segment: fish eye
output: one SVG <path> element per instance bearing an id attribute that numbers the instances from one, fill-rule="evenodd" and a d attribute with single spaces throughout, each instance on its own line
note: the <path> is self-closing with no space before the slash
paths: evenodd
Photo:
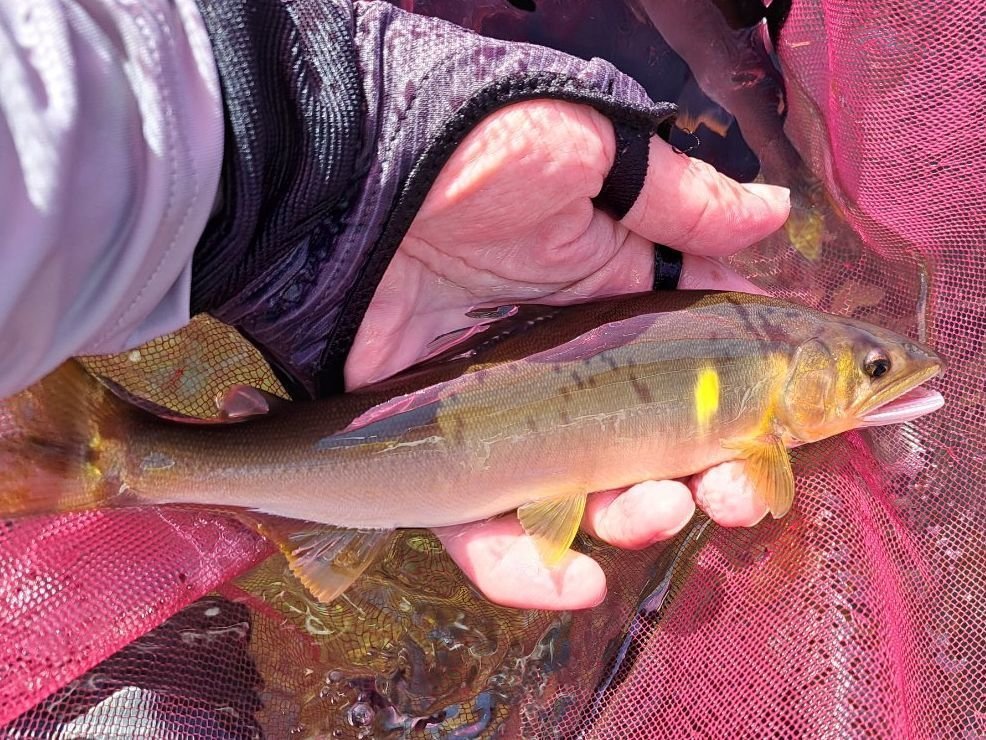
<path id="1" fill-rule="evenodd" d="M 867 356 L 864 363 L 864 370 L 867 375 L 872 378 L 877 379 L 887 374 L 891 368 L 891 362 L 888 356 L 880 350 L 873 350 Z"/>

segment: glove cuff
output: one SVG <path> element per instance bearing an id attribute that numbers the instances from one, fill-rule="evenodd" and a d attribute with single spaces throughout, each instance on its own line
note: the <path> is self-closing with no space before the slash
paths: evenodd
<path id="1" fill-rule="evenodd" d="M 638 84 L 601 59 L 583 60 L 543 47 L 486 38 L 438 19 L 406 13 L 387 3 L 350 3 L 339 0 L 199 0 L 216 49 L 227 109 L 227 147 L 222 206 L 203 239 L 193 267 L 193 310 L 206 311 L 237 327 L 263 349 L 271 362 L 312 396 L 342 391 L 344 364 L 359 325 L 385 271 L 442 167 L 465 136 L 486 116 L 514 102 L 548 98 L 589 105 L 610 118 L 622 133 L 634 140 L 669 134 L 675 107 L 668 103 L 654 104 Z M 628 179 L 621 163 L 615 176 L 619 185 L 601 196 L 607 207 L 629 208 L 643 184 L 636 169 Z"/>

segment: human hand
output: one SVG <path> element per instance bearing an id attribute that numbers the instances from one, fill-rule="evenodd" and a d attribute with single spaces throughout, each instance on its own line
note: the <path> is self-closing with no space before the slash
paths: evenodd
<path id="1" fill-rule="evenodd" d="M 514 104 L 487 118 L 459 146 L 435 182 L 387 270 L 366 313 L 346 364 L 347 387 L 356 388 L 391 375 L 424 358 L 434 337 L 463 326 L 463 316 L 472 306 L 514 302 L 564 304 L 650 289 L 653 281 L 655 241 L 684 253 L 679 288 L 761 291 L 714 259 L 738 251 L 778 229 L 787 218 L 790 203 L 784 189 L 735 183 L 701 161 L 675 153 L 667 143 L 653 137 L 645 186 L 633 206 L 619 222 L 593 207 L 591 200 L 598 193 L 615 157 L 614 131 L 607 117 L 587 107 L 552 100 Z M 557 567 L 546 569 L 515 516 L 436 530 L 452 558 L 490 601 L 521 608 L 574 609 L 596 605 L 606 596 L 605 576 L 595 560 L 571 551 Z M 766 514 L 738 464 L 728 462 L 685 481 L 645 481 L 624 491 L 599 492 L 589 498 L 582 529 L 602 540 L 626 549 L 642 548 L 675 535 L 692 517 L 696 504 L 723 526 L 752 526 Z"/>

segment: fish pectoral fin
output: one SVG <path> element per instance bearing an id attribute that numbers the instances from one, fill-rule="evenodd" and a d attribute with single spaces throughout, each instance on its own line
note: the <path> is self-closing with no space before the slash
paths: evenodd
<path id="1" fill-rule="evenodd" d="M 549 499 L 525 504 L 517 509 L 518 517 L 525 531 L 534 541 L 540 556 L 548 568 L 556 565 L 570 548 L 576 536 L 585 510 L 586 494 Z"/>
<path id="2" fill-rule="evenodd" d="M 769 435 L 751 440 L 727 441 L 722 444 L 726 447 L 737 450 L 746 464 L 746 471 L 755 489 L 766 505 L 773 518 L 778 519 L 786 515 L 793 504 L 794 492 L 794 477 L 788 450 L 781 438 L 775 435 Z"/>
<path id="3" fill-rule="evenodd" d="M 240 514 L 240 518 L 276 544 L 287 559 L 290 570 L 319 601 L 328 604 L 344 592 L 380 556 L 394 530 L 365 530 L 347 529 L 300 520 L 295 520 L 258 513 Z"/>

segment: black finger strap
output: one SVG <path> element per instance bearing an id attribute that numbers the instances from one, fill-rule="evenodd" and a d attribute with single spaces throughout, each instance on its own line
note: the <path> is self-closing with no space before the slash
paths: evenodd
<path id="1" fill-rule="evenodd" d="M 604 182 L 600 192 L 593 200 L 595 207 L 607 213 L 617 220 L 621 220 L 635 203 L 644 185 L 649 159 L 649 132 L 620 122 L 614 122 L 614 129 L 616 144 L 616 151 L 613 164 Z"/>
<path id="2" fill-rule="evenodd" d="M 654 270 L 653 291 L 677 289 L 682 267 L 682 253 L 660 244 L 655 244 L 654 255 Z"/>

